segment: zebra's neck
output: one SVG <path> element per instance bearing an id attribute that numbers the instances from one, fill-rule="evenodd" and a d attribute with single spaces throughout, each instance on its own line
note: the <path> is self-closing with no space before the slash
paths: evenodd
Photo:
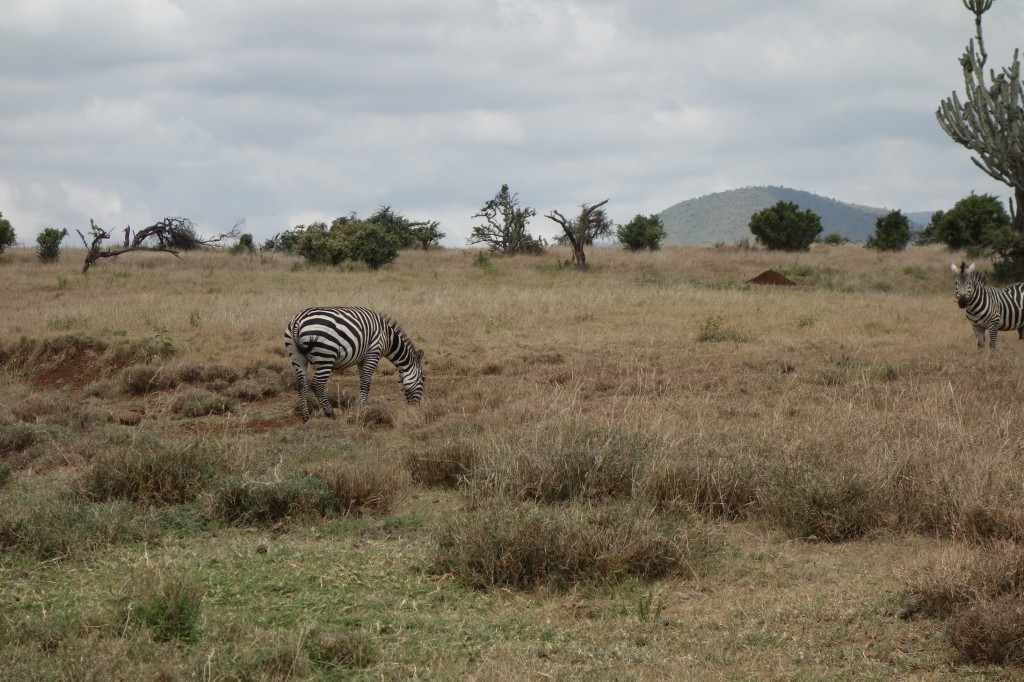
<path id="1" fill-rule="evenodd" d="M 386 341 L 385 345 L 386 349 L 384 355 L 397 367 L 401 370 L 406 368 L 412 364 L 415 352 L 415 348 L 410 340 L 405 336 L 404 332 L 388 320 L 385 325 L 385 329 Z"/>

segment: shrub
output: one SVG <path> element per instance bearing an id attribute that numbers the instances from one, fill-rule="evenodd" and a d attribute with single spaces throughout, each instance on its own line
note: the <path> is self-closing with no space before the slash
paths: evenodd
<path id="1" fill-rule="evenodd" d="M 794 251 L 806 251 L 822 230 L 820 217 L 809 210 L 799 211 L 799 206 L 794 202 L 780 201 L 775 205 L 757 212 L 750 217 L 749 227 L 751 232 L 762 245 L 771 250 Z"/>
<path id="2" fill-rule="evenodd" d="M 40 261 L 44 263 L 50 263 L 55 262 L 59 259 L 60 251 L 60 245 L 64 237 L 68 234 L 66 229 L 59 230 L 56 228 L 48 227 L 43 229 L 37 238 L 37 256 Z"/>
<path id="3" fill-rule="evenodd" d="M 237 255 L 252 255 L 255 253 L 256 249 L 253 236 L 248 233 L 244 233 L 239 236 L 238 243 L 230 248 L 230 253 Z"/>
<path id="4" fill-rule="evenodd" d="M 12 480 L 13 472 L 9 464 L 5 463 L 0 463 L 0 491 Z"/>
<path id="5" fill-rule="evenodd" d="M 652 251 L 660 249 L 661 243 L 667 236 L 660 218 L 655 214 L 647 216 L 637 214 L 630 222 L 617 228 L 616 236 L 625 249 L 632 251 L 650 250 Z"/>

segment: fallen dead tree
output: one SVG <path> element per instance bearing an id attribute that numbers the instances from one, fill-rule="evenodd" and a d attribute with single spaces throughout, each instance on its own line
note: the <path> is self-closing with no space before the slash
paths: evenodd
<path id="1" fill-rule="evenodd" d="M 117 247 L 108 246 L 104 247 L 104 243 L 112 237 L 112 232 L 101 228 L 90 218 L 91 232 L 91 243 L 80 230 L 76 230 L 87 250 L 86 257 L 82 272 L 87 272 L 90 266 L 99 259 L 119 256 L 133 251 L 147 251 L 168 253 L 180 258 L 178 252 L 219 245 L 223 240 L 238 239 L 241 224 L 245 221 L 239 221 L 230 231 L 211 238 L 201 238 L 191 220 L 181 217 L 167 217 L 154 224 L 135 232 L 129 226 L 125 228 L 123 246 Z"/>

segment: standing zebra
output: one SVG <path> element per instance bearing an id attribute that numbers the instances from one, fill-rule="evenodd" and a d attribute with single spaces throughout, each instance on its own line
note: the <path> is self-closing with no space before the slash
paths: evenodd
<path id="1" fill-rule="evenodd" d="M 381 357 L 385 357 L 395 365 L 399 373 L 399 385 L 409 403 L 418 404 L 423 397 L 425 380 L 422 366 L 423 350 L 417 350 L 412 342 L 390 318 L 363 307 L 314 307 L 299 312 L 287 326 L 284 337 L 286 346 L 296 373 L 296 386 L 300 396 L 300 410 L 304 422 L 309 419 L 307 384 L 307 366 L 312 365 L 311 387 L 325 414 L 332 419 L 336 418 L 333 409 L 325 395 L 325 386 L 334 367 L 344 368 L 359 364 L 360 380 L 359 405 L 365 405 L 368 399 L 371 379 Z"/>
<path id="2" fill-rule="evenodd" d="M 963 260 L 961 265 L 951 264 L 952 271 L 957 274 L 955 281 L 955 292 L 959 307 L 965 309 L 967 318 L 972 324 L 979 348 L 983 348 L 986 329 L 989 336 L 991 349 L 996 349 L 997 331 L 1018 330 L 1019 338 L 1024 339 L 1024 283 L 1018 282 L 1003 288 L 988 286 L 982 274 L 976 271 L 973 262 L 969 267 Z"/>

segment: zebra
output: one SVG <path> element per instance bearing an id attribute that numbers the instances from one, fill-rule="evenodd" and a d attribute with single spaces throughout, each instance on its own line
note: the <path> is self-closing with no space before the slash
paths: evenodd
<path id="1" fill-rule="evenodd" d="M 996 349 L 997 331 L 1017 330 L 1020 339 L 1024 340 L 1024 282 L 1015 283 L 1003 288 L 988 286 L 983 275 L 975 270 L 975 263 L 968 265 L 963 260 L 960 265 L 951 264 L 951 269 L 957 276 L 955 280 L 955 293 L 959 307 L 965 309 L 967 318 L 972 324 L 977 341 L 978 348 L 984 348 L 985 331 L 988 331 L 991 349 Z"/>
<path id="2" fill-rule="evenodd" d="M 334 367 L 342 368 L 359 365 L 360 379 L 359 406 L 365 405 L 368 401 L 371 379 L 382 355 L 398 368 L 400 388 L 409 403 L 418 404 L 424 395 L 425 377 L 422 365 L 423 354 L 393 320 L 364 307 L 312 307 L 299 312 L 286 327 L 284 338 L 296 376 L 296 385 L 300 398 L 300 411 L 304 423 L 310 418 L 307 388 L 307 366 L 312 365 L 312 390 L 325 414 L 332 419 L 337 418 L 325 394 L 325 386 Z"/>

